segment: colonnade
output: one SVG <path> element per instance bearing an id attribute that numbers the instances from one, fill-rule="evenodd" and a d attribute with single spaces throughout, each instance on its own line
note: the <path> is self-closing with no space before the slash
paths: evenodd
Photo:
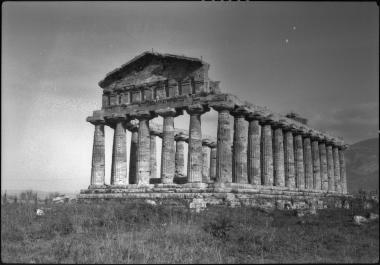
<path id="1" fill-rule="evenodd" d="M 347 193 L 346 174 L 344 154 L 345 146 L 339 141 L 284 118 L 279 120 L 273 116 L 251 110 L 244 106 L 236 108 L 234 104 L 227 102 L 212 102 L 206 105 L 194 104 L 183 109 L 167 108 L 151 111 L 135 111 L 125 115 L 113 114 L 97 118 L 92 116 L 86 119 L 95 126 L 91 177 L 91 186 L 99 186 L 104 185 L 105 168 L 104 145 L 104 124 L 114 129 L 111 174 L 111 185 L 126 185 L 131 184 L 148 185 L 151 178 L 156 178 L 156 144 L 155 137 L 162 137 L 162 144 L 160 182 L 164 184 L 172 184 L 175 177 L 186 177 L 188 183 L 235 183 L 282 187 L 292 189 L 309 189 L 330 192 Z M 218 124 L 216 140 L 202 138 L 201 123 L 201 116 L 212 108 L 218 112 Z M 183 114 L 184 109 L 190 116 L 188 135 L 181 132 L 175 133 L 174 123 L 175 117 Z M 158 115 L 163 117 L 162 131 L 150 130 L 149 121 Z M 130 146 L 129 176 L 127 176 L 126 135 L 127 128 L 132 134 Z M 188 161 L 186 170 L 184 160 L 185 156 L 184 147 L 188 143 Z M 133 122 L 134 118 L 138 120 L 138 124 Z"/>

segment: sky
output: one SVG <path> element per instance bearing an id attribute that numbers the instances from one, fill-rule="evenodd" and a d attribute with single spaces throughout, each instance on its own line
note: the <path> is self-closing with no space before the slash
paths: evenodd
<path id="1" fill-rule="evenodd" d="M 90 183 L 91 161 L 94 126 L 84 120 L 100 107 L 102 90 L 97 84 L 108 73 L 146 50 L 201 58 L 210 64 L 209 77 L 219 82 L 222 92 L 234 94 L 240 98 L 279 113 L 294 111 L 308 119 L 311 127 L 342 137 L 349 144 L 379 136 L 379 10 L 375 2 L 112 2 L 5 2 L 2 7 L 1 152 L 1 189 L 29 189 L 49 191 L 76 191 L 87 188 Z M 202 115 L 202 132 L 216 136 L 217 118 L 215 110 Z M 110 179 L 113 130 L 106 126 L 106 182 Z M 188 129 L 188 114 L 175 119 L 175 127 Z M 127 133 L 128 158 L 130 134 Z M 161 141 L 157 142 L 159 154 Z"/>

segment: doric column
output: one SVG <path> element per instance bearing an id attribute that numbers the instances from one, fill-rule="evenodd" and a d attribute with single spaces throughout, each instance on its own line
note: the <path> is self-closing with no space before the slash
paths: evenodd
<path id="1" fill-rule="evenodd" d="M 284 135 L 284 150 L 285 172 L 285 186 L 293 189 L 296 188 L 295 173 L 295 167 L 294 150 L 294 146 L 293 135 L 292 131 L 294 128 L 290 125 L 288 125 L 283 127 Z"/>
<path id="2" fill-rule="evenodd" d="M 138 133 L 138 121 L 136 120 L 131 120 L 131 121 L 127 123 L 126 127 L 131 133 L 130 155 L 129 166 L 129 184 L 136 184 L 136 175 L 137 163 L 137 159 Z"/>
<path id="3" fill-rule="evenodd" d="M 161 182 L 167 184 L 173 183 L 175 172 L 175 156 L 174 133 L 174 117 L 175 117 L 182 113 L 173 108 L 168 108 L 162 109 L 156 111 L 157 114 L 163 117 L 163 133 L 162 144 L 161 167 Z"/>
<path id="4" fill-rule="evenodd" d="M 208 108 L 199 104 L 193 104 L 195 105 L 188 106 L 186 110 L 190 117 L 189 132 L 188 155 L 188 161 L 187 174 L 188 182 L 202 182 L 202 143 L 201 120 L 201 114 L 209 110 Z"/>
<path id="5" fill-rule="evenodd" d="M 209 173 L 210 169 L 210 148 L 211 140 L 207 139 L 202 139 L 202 182 L 205 183 L 209 183 L 210 181 L 210 177 Z"/>
<path id="6" fill-rule="evenodd" d="M 347 145 L 341 145 L 339 151 L 340 170 L 341 183 L 342 187 L 342 192 L 343 194 L 347 194 L 347 187 L 346 170 L 346 166 L 345 161 L 344 152 L 347 147 Z"/>
<path id="7" fill-rule="evenodd" d="M 217 141 L 217 145 L 216 168 L 216 182 L 223 183 L 232 182 L 232 168 L 231 135 L 230 112 L 234 107 L 234 104 L 230 103 L 215 103 L 209 105 L 218 112 L 218 118 Z"/>
<path id="8" fill-rule="evenodd" d="M 247 122 L 245 119 L 245 115 L 249 113 L 246 107 L 240 107 L 230 112 L 234 117 L 234 129 L 232 163 L 232 182 L 239 183 L 248 183 L 247 166 L 247 139 L 248 133 L 247 126 Z"/>
<path id="9" fill-rule="evenodd" d="M 209 172 L 210 179 L 211 181 L 215 181 L 216 177 L 216 164 L 217 150 L 217 146 L 216 142 L 214 142 L 210 143 L 210 145 L 211 150 L 210 153 L 210 174 Z"/>
<path id="10" fill-rule="evenodd" d="M 335 142 L 332 150 L 333 152 L 334 176 L 335 189 L 334 190 L 340 193 L 343 191 L 341 191 L 340 174 L 340 168 L 339 151 L 338 147 Z"/>
<path id="11" fill-rule="evenodd" d="M 158 131 L 157 128 L 153 128 L 150 124 L 150 164 L 151 174 L 150 178 L 152 179 L 153 178 L 157 179 L 157 162 L 156 143 L 156 137 L 158 137 L 162 138 L 163 134 L 162 135 L 162 131 Z"/>
<path id="12" fill-rule="evenodd" d="M 147 111 L 137 111 L 130 115 L 139 120 L 138 141 L 137 172 L 136 177 L 137 175 L 137 185 L 148 185 L 149 183 L 151 173 L 150 164 L 150 139 L 149 120 L 155 116 L 151 112 Z"/>
<path id="13" fill-rule="evenodd" d="M 95 126 L 93 142 L 92 160 L 91 175 L 91 179 L 90 186 L 100 186 L 105 184 L 105 141 L 104 126 L 105 122 L 102 117 L 96 118 L 98 117 L 87 117 L 87 121 L 91 123 Z"/>
<path id="14" fill-rule="evenodd" d="M 312 158 L 311 141 L 310 136 L 312 135 L 308 132 L 305 132 L 303 136 L 304 159 L 305 179 L 305 188 L 308 189 L 313 189 L 313 169 Z"/>
<path id="15" fill-rule="evenodd" d="M 295 165 L 296 187 L 300 189 L 304 189 L 305 187 L 304 163 L 303 158 L 304 160 L 303 151 L 303 143 L 302 138 L 303 130 L 297 129 L 293 132 L 294 136 L 294 151 Z"/>
<path id="16" fill-rule="evenodd" d="M 260 121 L 261 127 L 261 156 L 262 166 L 261 170 L 262 176 L 262 181 L 263 185 L 273 186 L 273 160 L 272 137 L 272 130 L 271 126 L 272 122 L 270 119 L 265 118 Z"/>
<path id="17" fill-rule="evenodd" d="M 125 115 L 119 114 L 114 114 L 105 117 L 107 122 L 114 130 L 113 147 L 112 154 L 111 177 L 111 185 L 126 185 L 129 183 L 127 173 L 127 154 L 126 147 L 127 149 L 126 142 L 126 128 L 125 128 L 127 120 Z"/>
<path id="18" fill-rule="evenodd" d="M 321 166 L 319 148 L 318 138 L 319 140 L 318 134 L 314 133 L 311 138 L 312 142 L 311 144 L 312 154 L 313 175 L 313 189 L 320 190 L 321 190 Z"/>
<path id="19" fill-rule="evenodd" d="M 326 143 L 327 159 L 327 163 L 328 181 L 328 191 L 334 191 L 335 189 L 334 167 L 333 155 L 332 148 L 332 141 L 329 139 L 325 139 L 327 140 Z"/>
<path id="20" fill-rule="evenodd" d="M 185 141 L 189 140 L 188 139 L 188 136 L 181 133 L 180 133 L 176 135 L 175 136 L 176 145 L 175 160 L 175 172 L 176 176 L 180 177 L 184 177 L 186 175 L 184 157 L 185 159 L 185 152 L 184 154 L 185 146 Z"/>
<path id="21" fill-rule="evenodd" d="M 261 134 L 260 133 L 259 116 L 253 113 L 246 116 L 246 120 L 249 122 L 248 129 L 248 136 L 247 159 L 248 182 L 255 185 L 261 185 L 261 179 L 260 158 L 261 154 L 260 149 L 261 151 L 260 144 L 260 138 Z"/>
<path id="22" fill-rule="evenodd" d="M 274 185 L 276 186 L 280 186 L 284 187 L 285 185 L 285 177 L 284 156 L 284 151 L 283 134 L 282 123 L 278 122 L 274 122 L 272 127 L 274 135 L 273 136 L 273 156 L 274 178 Z"/>
<path id="23" fill-rule="evenodd" d="M 327 152 L 325 142 L 325 138 L 320 136 L 319 148 L 321 169 L 321 189 L 324 191 L 328 191 L 328 178 L 327 159 Z"/>

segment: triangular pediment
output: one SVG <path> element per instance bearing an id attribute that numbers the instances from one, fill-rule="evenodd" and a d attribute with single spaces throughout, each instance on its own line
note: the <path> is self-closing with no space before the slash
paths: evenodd
<path id="1" fill-rule="evenodd" d="M 103 88 L 112 90 L 116 89 L 132 87 L 152 83 L 163 81 L 169 81 L 174 80 L 181 83 L 185 79 L 190 80 L 190 79 L 201 82 L 209 81 L 208 74 L 209 65 L 198 58 L 194 58 L 169 54 L 164 54 L 149 52 L 145 52 L 134 58 L 125 64 L 109 73 L 106 76 L 99 84 Z"/>

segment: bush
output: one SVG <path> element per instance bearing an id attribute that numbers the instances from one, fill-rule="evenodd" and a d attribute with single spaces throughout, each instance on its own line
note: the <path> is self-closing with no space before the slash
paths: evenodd
<path id="1" fill-rule="evenodd" d="M 206 223 L 203 225 L 203 229 L 210 234 L 215 237 L 223 240 L 228 239 L 228 233 L 233 227 L 233 226 L 231 221 L 232 220 L 225 216 L 221 216 L 221 218 L 219 218 L 210 222 Z"/>

